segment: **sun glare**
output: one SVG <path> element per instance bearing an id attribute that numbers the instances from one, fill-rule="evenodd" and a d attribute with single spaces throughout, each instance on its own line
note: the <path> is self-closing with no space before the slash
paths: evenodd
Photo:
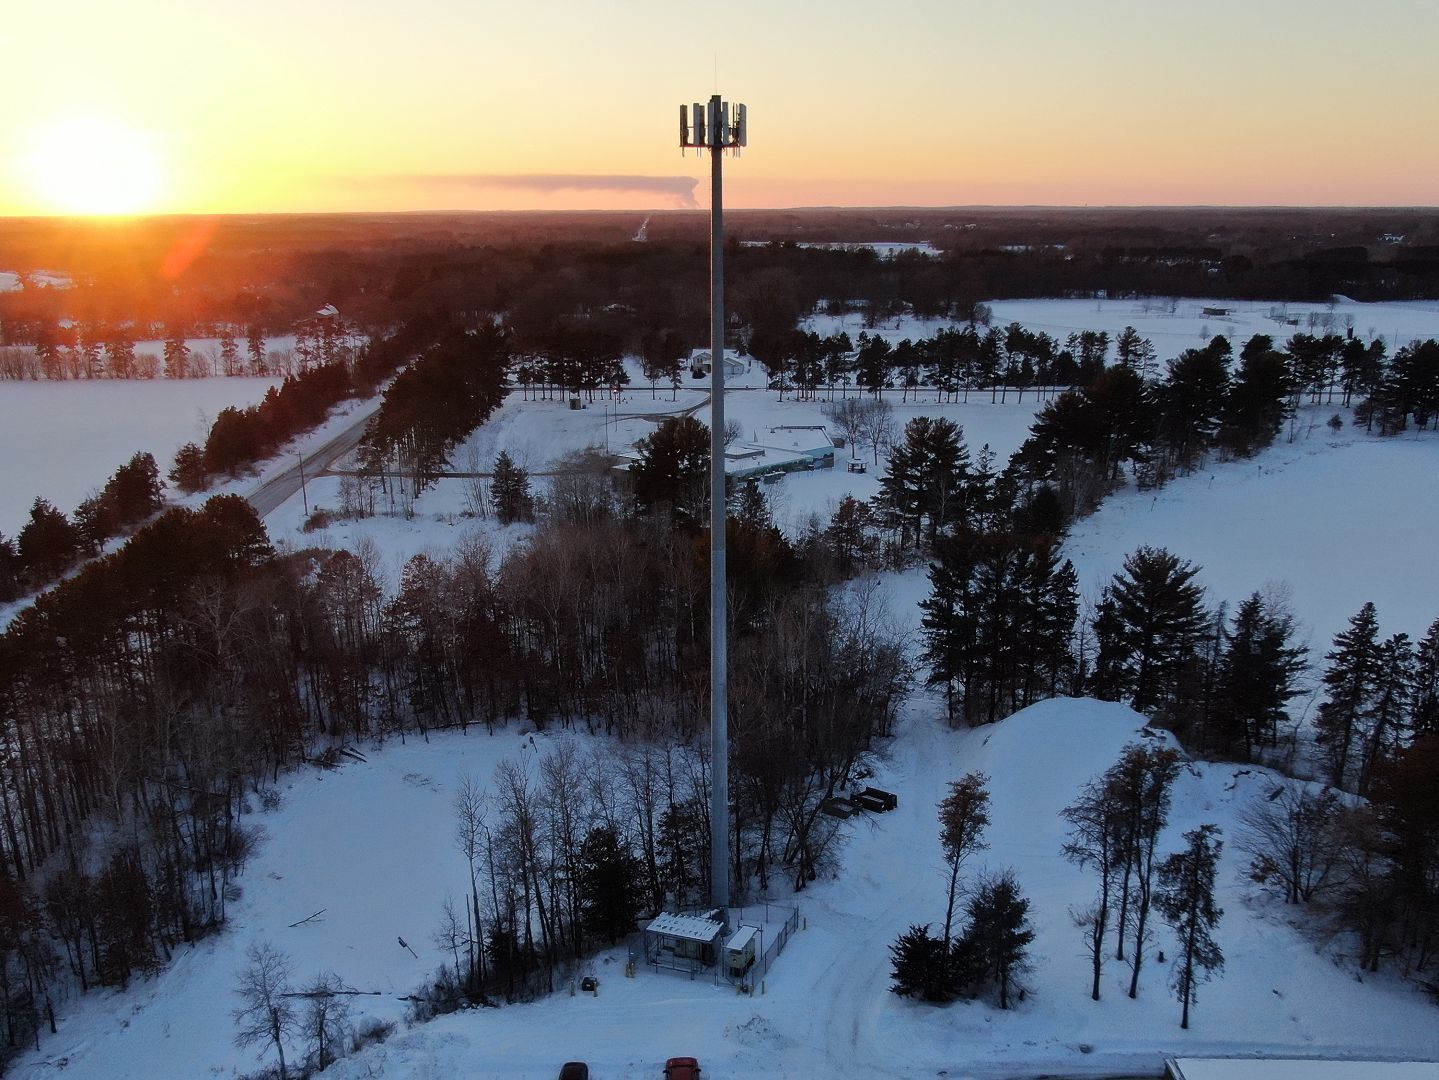
<path id="1" fill-rule="evenodd" d="M 85 215 L 126 215 L 153 210 L 159 198 L 162 184 L 160 157 L 153 138 L 108 117 L 88 115 L 60 119 L 37 132 L 27 158 L 31 181 L 40 200 L 55 212 Z"/>

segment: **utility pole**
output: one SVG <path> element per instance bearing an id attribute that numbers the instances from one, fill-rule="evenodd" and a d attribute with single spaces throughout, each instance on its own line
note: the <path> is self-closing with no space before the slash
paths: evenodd
<path id="1" fill-rule="evenodd" d="M 728 776 L 727 653 L 727 597 L 725 553 L 726 499 L 724 440 L 724 342 L 722 161 L 726 150 L 743 148 L 747 141 L 747 109 L 742 103 L 732 107 L 715 93 L 705 106 L 693 104 L 693 125 L 688 106 L 680 105 L 680 147 L 708 149 L 711 156 L 712 205 L 711 266 L 711 611 L 711 907 L 728 908 L 730 901 L 729 833 L 730 809 Z"/>

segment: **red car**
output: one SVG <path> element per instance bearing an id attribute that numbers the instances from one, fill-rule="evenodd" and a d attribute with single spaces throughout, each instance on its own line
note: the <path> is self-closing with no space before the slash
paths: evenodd
<path id="1" fill-rule="evenodd" d="M 700 1065 L 694 1057 L 676 1057 L 668 1059 L 665 1066 L 664 1073 L 666 1080 L 699 1080 L 701 1073 Z"/>

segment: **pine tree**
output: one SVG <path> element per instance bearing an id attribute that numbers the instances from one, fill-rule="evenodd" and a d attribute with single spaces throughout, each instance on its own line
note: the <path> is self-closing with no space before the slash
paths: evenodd
<path id="1" fill-rule="evenodd" d="M 1399 633 L 1385 640 L 1379 647 L 1378 673 L 1371 702 L 1361 717 L 1362 751 L 1357 788 L 1361 794 L 1369 794 L 1379 769 L 1395 761 L 1408 740 L 1417 672 L 1417 665 L 1413 647 L 1407 634 Z"/>
<path id="2" fill-rule="evenodd" d="M 507 524 L 530 520 L 533 512 L 533 499 L 530 492 L 528 472 L 514 463 L 506 451 L 501 451 L 494 462 L 490 496 L 491 502 L 500 523 Z"/>
<path id="3" fill-rule="evenodd" d="M 1095 652 L 1092 671 L 1088 674 L 1087 691 L 1102 701 L 1119 701 L 1124 692 L 1129 651 L 1125 636 L 1125 627 L 1119 616 L 1112 590 L 1105 589 L 1096 605 L 1091 624 L 1095 643 Z"/>
<path id="4" fill-rule="evenodd" d="M 1229 386 L 1228 365 L 1231 350 L 1225 337 L 1216 336 L 1202 349 L 1185 350 L 1178 358 L 1170 362 L 1168 383 L 1159 391 L 1163 438 L 1168 447 L 1171 464 L 1180 467 L 1190 466 L 1209 448 L 1217 431 L 1223 404 Z"/>
<path id="5" fill-rule="evenodd" d="M 13 541 L 0 534 L 0 603 L 8 602 L 19 597 L 22 566 L 18 551 Z"/>
<path id="6" fill-rule="evenodd" d="M 192 493 L 203 489 L 206 485 L 206 472 L 204 451 L 194 442 L 183 445 L 177 450 L 172 467 L 168 474 L 169 479 L 183 492 Z"/>
<path id="7" fill-rule="evenodd" d="M 1224 641 L 1216 675 L 1208 743 L 1220 752 L 1250 761 L 1259 748 L 1275 745 L 1279 726 L 1288 721 L 1287 703 L 1300 692 L 1296 681 L 1305 669 L 1305 648 L 1291 645 L 1292 621 L 1286 613 L 1272 611 L 1257 592 L 1238 605 L 1231 627 L 1224 632 Z"/>
<path id="8" fill-rule="evenodd" d="M 223 374 L 228 377 L 240 375 L 239 347 L 233 332 L 228 323 L 222 330 L 220 340 L 220 351 Z"/>
<path id="9" fill-rule="evenodd" d="M 891 945 L 892 969 L 891 991 L 902 997 L 917 997 L 926 1001 L 936 1002 L 949 1000 L 952 996 L 944 985 L 945 952 L 942 940 L 932 936 L 928 925 L 913 925 Z"/>
<path id="10" fill-rule="evenodd" d="M 868 503 L 860 501 L 847 494 L 837 506 L 833 517 L 824 534 L 825 540 L 833 554 L 840 576 L 846 578 L 852 576 L 857 569 L 867 565 L 873 560 L 878 546 L 874 531 L 875 523 Z"/>
<path id="11" fill-rule="evenodd" d="M 1028 598 L 1024 592 L 1029 582 L 1030 552 L 1010 534 L 997 534 L 980 538 L 974 577 L 974 589 L 977 611 L 975 647 L 977 663 L 965 690 L 968 719 L 991 724 L 1014 710 L 1019 686 L 1026 674 L 1022 669 L 1028 644 L 1026 640 L 1032 630 L 1023 617 Z"/>
<path id="12" fill-rule="evenodd" d="M 1376 608 L 1371 601 L 1350 619 L 1349 628 L 1335 636 L 1332 649 L 1324 658 L 1330 663 L 1322 679 L 1329 699 L 1319 707 L 1316 720 L 1317 738 L 1323 748 L 1329 782 L 1334 786 L 1343 788 L 1353 781 L 1355 771 L 1355 744 L 1361 733 L 1364 715 L 1371 706 L 1379 680 L 1381 659 Z"/>
<path id="13" fill-rule="evenodd" d="M 95 323 L 88 323 L 83 326 L 81 336 L 81 350 L 84 360 L 85 378 L 90 379 L 100 378 L 102 374 L 102 351 L 103 329 Z"/>
<path id="14" fill-rule="evenodd" d="M 856 381 L 879 399 L 888 377 L 891 347 L 886 339 L 877 336 L 873 337 L 860 333 L 856 362 Z"/>
<path id="15" fill-rule="evenodd" d="M 585 838 L 579 856 L 579 889 L 582 923 L 587 932 L 605 940 L 610 944 L 633 932 L 641 903 L 640 886 L 641 863 L 612 827 L 598 825 Z"/>
<path id="16" fill-rule="evenodd" d="M 1126 325 L 1115 339 L 1116 361 L 1122 367 L 1130 369 L 1142 376 L 1147 373 L 1149 367 L 1155 360 L 1155 350 L 1151 342 L 1140 335 L 1134 327 Z"/>
<path id="17" fill-rule="evenodd" d="M 936 546 L 935 559 L 928 571 L 932 592 L 918 604 L 923 612 L 921 626 L 925 644 L 921 659 L 929 668 L 929 685 L 945 687 L 948 720 L 953 724 L 966 702 L 966 694 L 977 662 L 978 610 L 974 579 L 977 545 L 975 536 L 944 537 Z"/>
<path id="18" fill-rule="evenodd" d="M 1163 549 L 1141 547 L 1125 559 L 1123 570 L 1104 591 L 1111 601 L 1124 657 L 1120 671 L 1122 689 L 1130 693 L 1134 710 L 1142 712 L 1158 709 L 1175 701 L 1186 666 L 1192 665 L 1207 624 L 1201 587 L 1194 581 L 1200 569 Z"/>
<path id="19" fill-rule="evenodd" d="M 109 328 L 105 346 L 106 362 L 112 379 L 128 379 L 134 377 L 135 361 L 135 346 L 129 330 L 126 326 L 113 325 Z"/>
<path id="20" fill-rule="evenodd" d="M 734 520 L 758 529 L 767 529 L 774 526 L 768 500 L 759 482 L 750 482 L 739 485 L 738 492 L 734 497 L 731 515 Z"/>
<path id="21" fill-rule="evenodd" d="M 959 875 L 962 864 L 971 854 L 989 847 L 981 838 L 989 823 L 989 794 L 986 787 L 988 779 L 983 773 L 973 772 L 950 784 L 950 792 L 940 804 L 938 811 L 941 845 L 948 871 L 947 902 L 940 958 L 942 983 L 948 983 L 948 963 L 953 937 L 953 922 L 959 891 Z"/>
<path id="22" fill-rule="evenodd" d="M 189 377 L 190 350 L 185 341 L 183 330 L 178 324 L 173 324 L 167 328 L 167 334 L 163 349 L 165 378 L 182 379 Z"/>
<path id="23" fill-rule="evenodd" d="M 925 539 L 932 545 L 937 535 L 964 517 L 969 470 L 969 458 L 960 427 L 951 421 L 920 416 L 906 424 L 903 441 L 892 449 L 876 504 L 900 534 L 902 545 L 920 547 Z"/>
<path id="24" fill-rule="evenodd" d="M 1179 952 L 1174 964 L 1171 984 L 1183 1003 L 1181 1028 L 1188 1029 L 1190 1007 L 1196 1000 L 1197 986 L 1223 967 L 1223 953 L 1211 935 L 1223 913 L 1213 900 L 1217 865 L 1222 846 L 1218 828 L 1210 823 L 1184 834 L 1187 849 L 1167 857 L 1159 869 L 1159 887 L 1155 896 L 1155 905 L 1179 938 Z"/>
<path id="25" fill-rule="evenodd" d="M 47 585 L 59 577 L 75 563 L 81 553 L 81 539 L 79 533 L 64 514 L 57 510 L 44 498 L 36 498 L 31 507 L 29 519 L 16 538 L 19 557 L 29 574 L 33 585 Z"/>
<path id="26" fill-rule="evenodd" d="M 1291 409 L 1289 402 L 1291 380 L 1283 355 L 1273 350 L 1272 339 L 1265 335 L 1255 335 L 1243 348 L 1238 369 L 1231 384 L 1221 413 L 1219 438 L 1222 444 L 1233 453 L 1247 455 L 1269 444 L 1279 432 Z"/>
<path id="27" fill-rule="evenodd" d="M 1413 701 L 1410 725 L 1416 739 L 1423 736 L 1439 734 L 1439 619 L 1435 619 L 1416 649 L 1416 658 Z"/>
<path id="28" fill-rule="evenodd" d="M 664 420 L 653 434 L 641 439 L 636 445 L 637 460 L 630 465 L 629 474 L 636 502 L 642 512 L 652 512 L 661 507 L 668 507 L 675 525 L 696 529 L 708 510 L 710 450 L 710 432 L 706 426 L 692 417 L 682 416 Z"/>
<path id="29" fill-rule="evenodd" d="M 1027 662 L 1020 666 L 1027 679 L 1021 706 L 1061 693 L 1061 687 L 1072 685 L 1075 671 L 1073 644 L 1079 609 L 1077 573 L 1069 559 L 1058 565 L 1060 548 L 1057 542 L 1040 543 L 1029 555 L 1019 598 L 1022 624 L 1021 641 L 1026 648 Z"/>
<path id="30" fill-rule="evenodd" d="M 251 324 L 247 329 L 247 351 L 249 363 L 249 374 L 253 376 L 261 376 L 269 374 L 269 368 L 267 360 L 266 343 L 262 328 L 257 324 Z"/>
<path id="31" fill-rule="evenodd" d="M 1021 893 L 1012 871 L 1007 870 L 981 880 L 968 905 L 969 927 L 965 937 L 975 974 L 998 989 L 1000 1009 L 1008 1009 L 1018 976 L 1027 969 L 1026 951 L 1035 934 L 1028 920 L 1029 902 Z"/>

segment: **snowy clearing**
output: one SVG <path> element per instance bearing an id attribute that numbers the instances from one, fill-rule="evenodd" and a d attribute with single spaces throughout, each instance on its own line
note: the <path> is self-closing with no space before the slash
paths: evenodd
<path id="1" fill-rule="evenodd" d="M 1142 718 L 1121 706 L 1082 700 L 1049 701 L 987 729 L 947 731 L 937 702 L 921 697 L 912 702 L 878 780 L 900 795 L 898 811 L 851 819 L 840 875 L 796 896 L 804 921 L 757 996 L 642 968 L 635 979 L 623 978 L 623 947 L 595 958 L 600 996 L 560 994 L 531 1004 L 457 1014 L 405 1032 L 331 1068 L 337 1080 L 379 1077 L 541 1078 L 569 1059 L 588 1059 L 596 1078 L 654 1077 L 670 1054 L 695 1054 L 715 1080 L 776 1076 L 881 1077 L 996 1077 L 1054 1072 L 1159 1071 L 1164 1055 L 1272 1054 L 1439 1058 L 1432 1007 L 1416 989 L 1382 975 L 1361 980 L 1290 926 L 1282 905 L 1255 893 L 1231 844 L 1219 873 L 1227 972 L 1202 989 L 1189 1032 L 1181 1032 L 1164 965 L 1147 966 L 1138 1001 L 1126 998 L 1127 967 L 1108 964 L 1101 1003 L 1088 1000 L 1088 962 L 1068 911 L 1089 901 L 1093 881 L 1059 856 L 1064 831 L 1056 813 L 1142 729 Z M 123 996 L 108 992 L 64 1003 L 60 1034 L 20 1061 L 14 1075 L 33 1080 L 63 1072 L 80 1080 L 237 1075 L 260 1067 L 261 1059 L 231 1046 L 232 987 L 250 942 L 268 941 L 292 957 L 299 980 L 332 969 L 352 988 L 379 993 L 354 999 L 357 1014 L 398 1020 L 405 995 L 446 957 L 431 941 L 445 898 L 465 893 L 466 866 L 453 845 L 450 800 L 462 772 L 485 779 L 502 756 L 533 757 L 563 735 L 535 736 L 536 749 L 513 729 L 491 737 L 476 729 L 393 746 L 334 772 L 298 771 L 279 811 L 253 814 L 270 836 L 245 874 L 228 932 L 179 955 L 174 966 Z M 1012 867 L 1032 905 L 1034 967 L 1026 1000 L 1007 1014 L 978 1001 L 940 1008 L 899 999 L 888 991 L 888 946 L 908 925 L 943 917 L 943 876 L 934 812 L 947 782 L 974 768 L 990 774 L 994 821 L 976 867 Z M 1173 820 L 1161 849 L 1173 850 L 1184 828 L 1217 821 L 1231 842 L 1238 813 L 1276 783 L 1264 770 L 1194 765 L 1177 782 Z M 915 581 L 895 580 L 897 603 L 911 600 Z M 1155 947 L 1174 950 L 1161 926 Z"/>
<path id="2" fill-rule="evenodd" d="M 1275 589 L 1289 596 L 1302 641 L 1308 631 L 1314 662 L 1320 662 L 1331 640 L 1367 600 L 1375 603 L 1385 635 L 1404 631 L 1417 641 L 1439 614 L 1439 560 L 1434 559 L 1434 537 L 1439 535 L 1439 501 L 1419 494 L 1433 491 L 1439 464 L 1439 432 L 1411 433 L 1381 440 L 1347 424 L 1336 436 L 1323 423 L 1337 410 L 1317 406 L 1301 416 L 1314 419 L 1291 444 L 1282 439 L 1252 460 L 1214 464 L 1152 492 L 1123 491 L 1107 499 L 1093 516 L 1075 522 L 1064 549 L 1078 571 L 1081 592 L 1092 600 L 1120 567 L 1125 556 L 1141 545 L 1163 547 L 1203 568 L 1200 578 L 1213 602 L 1228 601 L 1231 609 L 1253 592 Z"/>

